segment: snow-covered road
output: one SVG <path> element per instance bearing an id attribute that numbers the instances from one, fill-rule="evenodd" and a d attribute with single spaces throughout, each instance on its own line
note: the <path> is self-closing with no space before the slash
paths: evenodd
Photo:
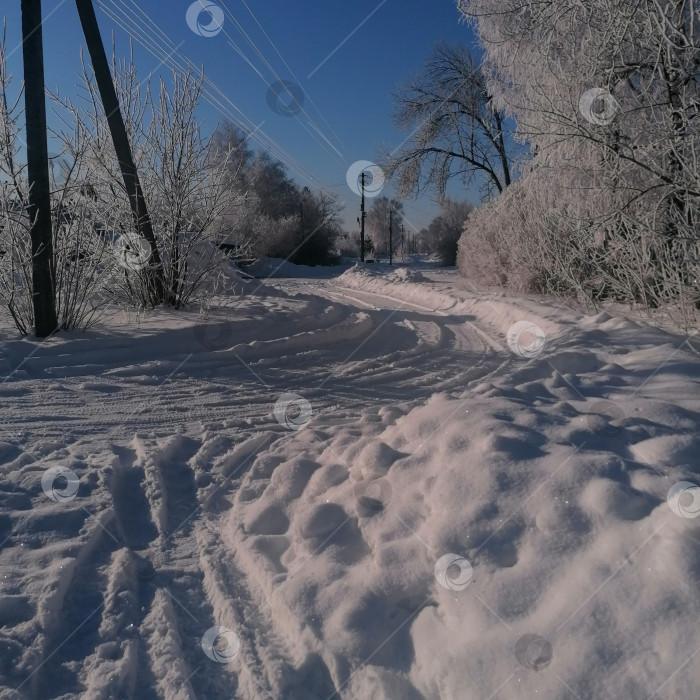
<path id="1" fill-rule="evenodd" d="M 107 330 L 58 337 L 41 345 L 9 339 L 2 346 L 0 458 L 0 697 L 33 698 L 455 698 L 696 698 L 700 677 L 690 655 L 700 649 L 697 627 L 698 521 L 669 509 L 666 493 L 678 482 L 696 480 L 700 401 L 696 355 L 686 340 L 604 314 L 588 319 L 559 307 L 471 292 L 450 273 L 365 273 L 353 269 L 341 277 L 249 281 L 245 293 L 204 320 L 194 313 L 157 312 L 136 328 L 113 319 Z M 513 352 L 507 329 L 522 320 L 536 324 L 548 341 L 541 353 Z"/>
<path id="2" fill-rule="evenodd" d="M 155 604 L 167 608 L 188 641 L 179 652 L 188 656 L 182 662 L 194 671 L 202 653 L 196 641 L 213 621 L 197 535 L 202 536 L 204 504 L 224 502 L 237 487 L 245 456 L 289 435 L 273 415 L 273 406 L 282 393 L 295 392 L 312 403 L 314 428 L 352 423 L 365 414 L 399 403 L 417 406 L 437 390 L 463 391 L 472 380 L 493 371 L 509 358 L 492 352 L 470 325 L 461 319 L 369 293 L 349 293 L 327 281 L 278 283 L 276 291 L 237 303 L 224 320 L 211 319 L 208 326 L 193 314 L 175 320 L 165 313 L 139 332 L 119 330 L 58 338 L 41 346 L 13 340 L 4 344 L 3 363 L 6 378 L 0 389 L 6 407 L 0 426 L 2 445 L 4 511 L 2 564 L 22 603 L 14 613 L 28 630 L 33 652 L 11 660 L 10 668 L 20 690 L 43 697 L 46 692 L 69 693 L 82 686 L 92 694 L 102 682 L 111 688 L 110 674 L 92 672 L 99 665 L 111 587 L 129 561 L 155 564 L 162 573 L 156 590 L 167 595 L 163 600 L 150 589 L 145 602 L 137 581 L 130 582 L 133 612 L 121 626 L 141 635 Z M 41 498 L 36 504 L 23 486 L 29 477 L 57 464 L 81 475 L 81 497 L 69 505 Z M 141 658 L 137 665 L 123 661 L 126 682 L 142 684 L 153 673 L 150 662 Z M 215 680 L 209 672 L 194 675 L 187 683 L 196 694 L 207 696 Z M 54 542 L 48 572 L 34 567 L 34 554 L 42 559 L 48 542 Z M 238 598 L 236 586 L 217 595 Z M 218 689 L 236 686 L 217 665 L 226 682 Z M 197 463 L 208 473 L 198 484 Z M 32 504 L 31 508 L 11 508 L 13 502 Z M 184 605 L 172 604 L 178 592 Z M 52 600 L 41 616 L 40 604 Z M 148 649 L 159 640 L 143 640 Z M 197 616 L 185 613 L 195 604 Z"/>

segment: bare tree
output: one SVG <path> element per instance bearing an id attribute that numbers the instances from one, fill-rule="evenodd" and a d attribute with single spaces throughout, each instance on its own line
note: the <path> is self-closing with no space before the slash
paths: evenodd
<path id="1" fill-rule="evenodd" d="M 436 46 L 421 72 L 394 94 L 396 125 L 410 133 L 405 142 L 397 151 L 383 153 L 380 160 L 389 177 L 396 176 L 399 194 L 413 197 L 429 187 L 443 196 L 449 179 L 460 178 L 466 187 L 478 180 L 485 198 L 495 192 L 500 193 L 512 182 L 515 147 L 507 132 L 504 114 L 495 108 L 487 88 L 485 75 L 468 49 L 442 42 Z"/>

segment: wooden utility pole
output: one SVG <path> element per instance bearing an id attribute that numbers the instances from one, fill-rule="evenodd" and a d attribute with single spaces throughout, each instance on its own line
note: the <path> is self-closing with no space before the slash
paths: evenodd
<path id="1" fill-rule="evenodd" d="M 31 226 L 32 274 L 32 297 L 36 337 L 44 338 L 56 332 L 58 325 L 55 303 L 55 286 L 48 151 L 46 117 L 41 0 L 21 0 L 22 23 L 28 177 L 29 187 L 27 212 Z"/>
<path id="2" fill-rule="evenodd" d="M 365 208 L 365 173 L 364 170 L 361 174 L 361 234 L 360 257 L 361 262 L 364 262 L 365 258 L 364 256 L 365 252 L 365 219 L 366 215 Z"/>
<path id="3" fill-rule="evenodd" d="M 151 251 L 149 271 L 152 303 L 160 303 L 166 301 L 163 267 L 137 171 L 106 54 L 102 40 L 92 0 L 76 0 L 77 7 L 85 39 L 113 142 L 138 234 L 148 242 Z"/>
<path id="4" fill-rule="evenodd" d="M 390 210 L 389 215 L 390 218 L 389 223 L 389 264 L 391 265 L 393 264 L 392 259 L 392 255 L 393 221 L 393 210 Z"/>

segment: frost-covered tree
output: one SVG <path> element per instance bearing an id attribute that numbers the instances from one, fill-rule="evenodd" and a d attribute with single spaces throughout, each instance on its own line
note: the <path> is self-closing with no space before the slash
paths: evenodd
<path id="1" fill-rule="evenodd" d="M 596 0 L 585 3 L 525 0 L 460 0 L 461 11 L 477 22 L 478 34 L 486 50 L 485 70 L 496 107 L 515 117 L 519 138 L 530 141 L 536 149 L 539 174 L 530 179 L 530 188 L 547 168 L 556 174 L 545 181 L 556 184 L 558 192 L 551 215 L 558 218 L 558 227 L 574 234 L 578 244 L 571 247 L 571 267 L 589 268 L 616 297 L 653 306 L 669 302 L 682 304 L 697 299 L 696 265 L 699 257 L 697 228 L 700 185 L 697 120 L 700 53 L 698 3 L 690 0 Z"/>
<path id="2" fill-rule="evenodd" d="M 441 214 L 433 219 L 426 229 L 420 233 L 423 244 L 423 252 L 436 253 L 444 265 L 455 265 L 457 256 L 457 248 L 459 239 L 463 231 L 465 222 L 473 208 L 471 204 L 446 197 L 440 201 Z"/>
<path id="3" fill-rule="evenodd" d="M 230 123 L 223 123 L 212 137 L 216 147 L 214 155 L 222 148 L 227 154 L 228 163 L 235 163 L 235 177 L 230 178 L 230 186 L 244 193 L 242 205 L 231 212 L 226 212 L 225 242 L 236 249 L 240 257 L 269 256 L 287 258 L 298 264 L 321 264 L 328 262 L 336 236 L 340 233 L 339 210 L 335 197 L 322 193 L 312 193 L 308 187 L 301 188 L 289 177 L 283 164 L 275 160 L 265 151 L 256 153 L 249 147 L 247 134 Z"/>
<path id="4" fill-rule="evenodd" d="M 255 153 L 250 147 L 248 140 L 248 135 L 242 128 L 225 119 L 217 127 L 212 135 L 210 145 L 210 157 L 211 161 L 224 160 L 229 176 L 228 186 L 237 189 L 241 192 L 246 192 L 248 188 L 248 177 L 249 171 L 255 158 Z"/>
<path id="5" fill-rule="evenodd" d="M 76 0 L 76 5 L 89 55 L 91 60 L 95 86 L 101 100 L 103 120 L 108 127 L 122 179 L 123 186 L 132 214 L 136 236 L 143 240 L 143 247 L 149 251 L 147 264 L 141 272 L 141 288 L 148 293 L 148 302 L 153 305 L 168 301 L 169 292 L 166 288 L 161 253 L 153 229 L 153 224 L 143 192 L 138 171 L 132 153 L 132 144 L 125 126 L 120 103 L 106 54 L 92 0 Z"/>
<path id="6" fill-rule="evenodd" d="M 331 261 L 330 251 L 334 248 L 335 243 L 341 231 L 341 221 L 340 216 L 342 208 L 338 203 L 336 195 L 323 192 L 313 193 L 307 186 L 300 191 L 300 221 L 293 252 L 287 255 L 292 262 L 315 265 L 327 263 Z"/>
<path id="7" fill-rule="evenodd" d="M 150 215 L 164 284 L 163 302 L 174 307 L 184 306 L 225 260 L 218 246 L 225 223 L 224 214 L 241 204 L 242 196 L 238 189 L 230 186 L 235 176 L 228 163 L 229 151 L 219 153 L 217 158 L 210 157 L 213 149 L 209 139 L 202 135 L 197 113 L 204 84 L 203 75 L 174 73 L 169 86 L 162 80 L 155 88 L 141 81 L 133 62 L 123 61 L 114 66 L 115 83 L 144 198 Z M 132 214 L 120 164 L 115 154 L 94 75 L 84 68 L 83 83 L 87 100 L 75 104 L 70 100 L 62 101 L 62 109 L 74 120 L 88 145 L 93 174 L 90 185 L 97 201 L 110 205 L 107 219 L 102 222 L 103 229 L 116 239 L 117 252 L 125 247 L 117 241 L 129 241 L 134 234 Z M 129 253 L 134 260 L 123 266 L 122 274 L 113 279 L 114 291 L 118 299 L 140 306 L 151 306 L 154 302 L 152 279 L 151 251 L 147 248 Z"/>
<path id="8" fill-rule="evenodd" d="M 478 62 L 467 48 L 443 42 L 435 46 L 422 71 L 397 90 L 394 96 L 396 126 L 408 132 L 406 142 L 397 150 L 382 153 L 381 161 L 387 175 L 396 178 L 398 192 L 404 196 L 413 196 L 431 188 L 443 197 L 449 180 L 457 178 L 467 187 L 475 183 L 479 185 L 485 198 L 506 188 L 514 178 L 514 160 L 515 148 L 502 110 L 495 108 L 484 74 Z"/>
<path id="9" fill-rule="evenodd" d="M 374 199 L 366 217 L 366 230 L 372 242 L 374 251 L 379 255 L 388 255 L 389 245 L 390 223 L 390 212 L 392 212 L 394 240 L 393 240 L 394 250 L 398 249 L 399 233 L 403 219 L 403 202 L 383 196 Z"/>

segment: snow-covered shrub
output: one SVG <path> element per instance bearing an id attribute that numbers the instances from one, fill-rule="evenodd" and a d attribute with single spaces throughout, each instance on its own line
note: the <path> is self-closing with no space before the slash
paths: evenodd
<path id="1" fill-rule="evenodd" d="M 497 199 L 472 212 L 467 220 L 459 242 L 458 265 L 461 272 L 471 281 L 478 284 L 507 286 L 518 291 L 542 291 L 547 275 L 552 274 L 552 249 L 550 245 L 556 234 L 546 193 L 526 176 L 512 185 Z"/>
<path id="2" fill-rule="evenodd" d="M 473 211 L 465 223 L 463 232 L 458 242 L 457 265 L 461 273 L 471 282 L 478 285 L 494 286 L 506 286 L 508 282 L 508 261 L 506 251 L 501 248 L 497 233 L 490 224 L 500 215 L 493 201 Z"/>
<path id="3" fill-rule="evenodd" d="M 162 79 L 156 93 L 141 81 L 133 64 L 123 62 L 114 66 L 116 86 L 163 267 L 165 283 L 165 303 L 177 307 L 187 304 L 210 275 L 225 263 L 226 258 L 218 245 L 225 236 L 228 223 L 227 217 L 243 200 L 245 194 L 232 185 L 233 180 L 229 160 L 232 151 L 219 150 L 213 159 L 210 140 L 202 136 L 196 113 L 204 86 L 203 75 L 173 73 L 170 87 Z M 90 185 L 96 200 L 109 206 L 109 220 L 103 223 L 117 241 L 128 240 L 135 235 L 133 217 L 94 78 L 88 71 L 83 70 L 83 84 L 90 99 L 78 105 L 64 99 L 62 107 L 78 124 L 88 143 L 90 160 L 94 170 Z M 134 260 L 136 264 L 123 266 L 120 274 L 113 279 L 113 293 L 116 299 L 134 306 L 147 306 L 153 301 L 146 267 L 149 260 Z"/>

